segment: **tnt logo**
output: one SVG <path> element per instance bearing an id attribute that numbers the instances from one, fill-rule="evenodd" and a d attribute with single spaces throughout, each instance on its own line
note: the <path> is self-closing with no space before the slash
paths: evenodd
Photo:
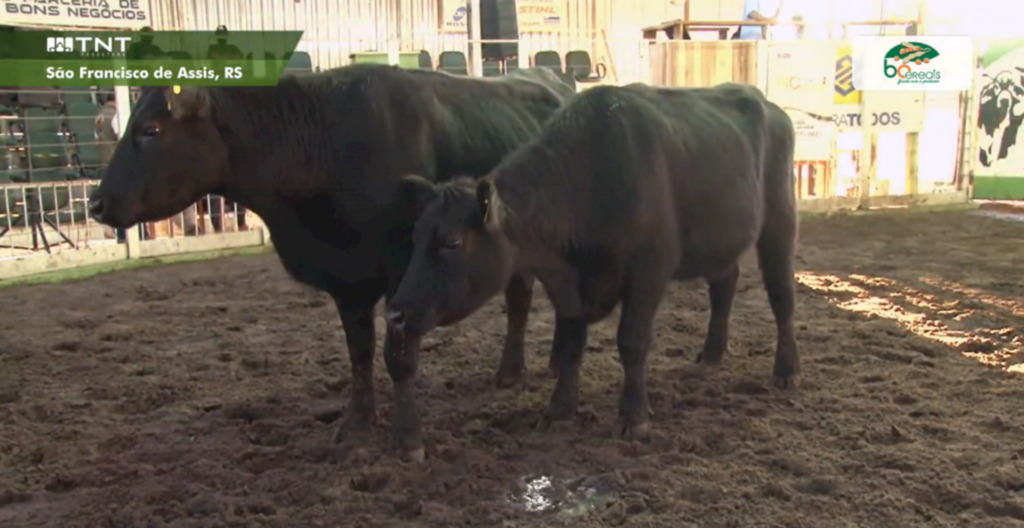
<path id="1" fill-rule="evenodd" d="M 87 56 L 116 56 L 126 54 L 127 44 L 133 39 L 129 37 L 103 37 L 79 36 L 77 37 L 47 37 L 46 44 L 46 52 L 61 53 L 75 52 Z"/>
<path id="2" fill-rule="evenodd" d="M 74 37 L 47 37 L 46 44 L 46 48 L 47 52 L 63 53 L 72 52 L 74 51 Z"/>

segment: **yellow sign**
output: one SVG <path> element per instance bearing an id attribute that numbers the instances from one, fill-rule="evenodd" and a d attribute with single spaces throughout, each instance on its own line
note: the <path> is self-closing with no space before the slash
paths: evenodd
<path id="1" fill-rule="evenodd" d="M 861 101 L 861 91 L 856 89 L 853 85 L 853 72 L 852 47 L 848 45 L 841 45 L 837 54 L 834 93 L 834 102 L 837 104 L 859 104 Z"/>
<path id="2" fill-rule="evenodd" d="M 517 12 L 517 24 L 520 33 L 539 32 L 557 32 L 561 30 L 563 24 L 566 20 L 567 0 L 516 0 Z"/>

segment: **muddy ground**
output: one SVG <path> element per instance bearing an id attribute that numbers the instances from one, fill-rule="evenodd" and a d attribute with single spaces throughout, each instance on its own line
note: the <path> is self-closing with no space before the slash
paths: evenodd
<path id="1" fill-rule="evenodd" d="M 797 322 L 804 374 L 797 392 L 776 391 L 770 384 L 775 328 L 752 256 L 748 254 L 733 315 L 730 350 L 720 368 L 709 370 L 693 363 L 704 336 L 709 304 L 702 284 L 675 285 L 662 306 L 649 367 L 656 432 L 649 444 L 629 444 L 613 437 L 620 373 L 614 347 L 615 316 L 594 328 L 584 364 L 581 399 L 593 419 L 542 434 L 533 429 L 554 384 L 544 375 L 553 327 L 552 312 L 539 287 L 528 333 L 529 376 L 524 386 L 500 391 L 491 386 L 505 324 L 500 299 L 460 325 L 434 333 L 422 362 L 421 402 L 429 457 L 421 466 L 401 462 L 386 449 L 391 387 L 378 354 L 378 400 L 384 419 L 372 443 L 333 445 L 327 443 L 348 394 L 348 364 L 339 320 L 328 298 L 290 281 L 272 254 L 113 273 L 81 282 L 0 289 L 5 308 L 0 319 L 0 527 L 13 528 L 452 526 L 866 527 L 1023 526 L 1024 515 L 1024 378 L 1003 368 L 1024 362 L 1024 286 L 1024 224 L 964 212 L 894 213 L 805 219 L 802 225 Z"/>

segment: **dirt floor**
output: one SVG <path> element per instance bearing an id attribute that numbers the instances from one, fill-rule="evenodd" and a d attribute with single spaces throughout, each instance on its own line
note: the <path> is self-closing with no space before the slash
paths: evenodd
<path id="1" fill-rule="evenodd" d="M 545 433 L 533 430 L 554 385 L 544 374 L 553 330 L 551 310 L 539 287 L 528 335 L 530 371 L 525 386 L 501 391 L 491 387 L 505 325 L 500 299 L 458 326 L 434 333 L 423 356 L 421 394 L 428 460 L 420 465 L 400 462 L 386 447 L 391 387 L 378 354 L 378 400 L 384 419 L 372 444 L 328 444 L 348 394 L 349 366 L 339 320 L 327 297 L 292 283 L 273 255 L 174 265 L 110 274 L 84 282 L 0 289 L 5 308 L 0 319 L 0 527 L 13 528 L 452 526 L 867 527 L 1024 526 L 1024 369 L 1024 299 L 1024 224 L 969 212 L 894 213 L 808 218 L 802 223 L 797 321 L 804 375 L 795 393 L 770 388 L 775 329 L 752 255 L 748 255 L 732 319 L 731 348 L 720 368 L 709 370 L 693 363 L 704 336 L 709 305 L 703 284 L 674 285 L 662 307 L 649 368 L 656 433 L 649 443 L 631 445 L 613 436 L 621 372 L 614 347 L 616 315 L 594 328 L 584 365 L 581 399 L 591 419 Z"/>

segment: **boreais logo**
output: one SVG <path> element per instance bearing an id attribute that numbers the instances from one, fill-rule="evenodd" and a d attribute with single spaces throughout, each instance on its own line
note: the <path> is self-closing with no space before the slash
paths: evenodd
<path id="1" fill-rule="evenodd" d="M 928 69 L 920 68 L 928 65 L 939 56 L 937 50 L 925 44 L 918 42 L 902 42 L 889 50 L 884 57 L 884 73 L 887 78 L 896 79 L 898 84 L 929 84 L 938 83 L 941 78 L 941 72 L 935 68 Z"/>

